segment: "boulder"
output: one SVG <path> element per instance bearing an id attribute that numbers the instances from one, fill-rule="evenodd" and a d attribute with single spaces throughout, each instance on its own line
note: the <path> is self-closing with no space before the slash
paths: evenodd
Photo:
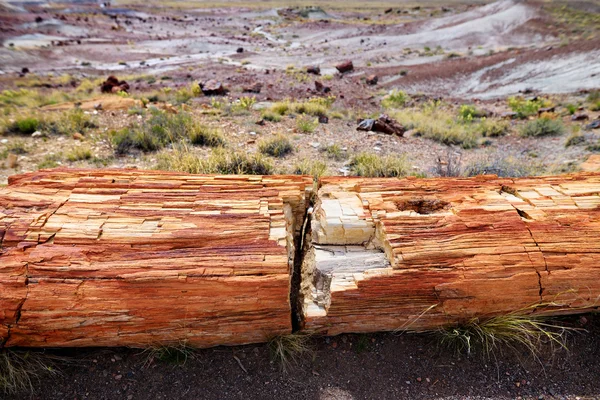
<path id="1" fill-rule="evenodd" d="M 574 121 L 581 121 L 588 120 L 589 118 L 589 116 L 587 114 L 583 113 L 577 113 L 573 115 L 572 114 L 571 120 Z"/>
<path id="2" fill-rule="evenodd" d="M 129 93 L 130 86 L 127 82 L 123 80 L 119 81 L 117 77 L 111 75 L 102 83 L 100 88 L 102 93 L 113 93 L 124 92 Z"/>

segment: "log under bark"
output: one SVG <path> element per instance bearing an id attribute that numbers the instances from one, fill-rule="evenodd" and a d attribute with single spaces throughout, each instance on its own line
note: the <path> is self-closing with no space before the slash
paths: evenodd
<path id="1" fill-rule="evenodd" d="M 208 176 L 136 170 L 69 170 L 57 169 L 14 176 L 0 192 L 0 346 L 141 346 L 182 342 L 199 347 L 263 342 L 272 336 L 292 332 L 292 321 L 299 317 L 304 329 L 332 335 L 347 332 L 430 329 L 471 319 L 513 312 L 544 304 L 534 311 L 567 314 L 597 308 L 600 290 L 600 175 L 589 174 L 512 180 L 486 176 L 468 179 L 371 179 L 334 177 L 322 179 L 309 222 L 306 217 L 312 195 L 312 178 L 292 176 Z"/>
<path id="2" fill-rule="evenodd" d="M 312 219 L 311 245 L 303 265 L 302 297 L 305 328 L 333 335 L 345 332 L 361 332 L 433 329 L 445 325 L 462 323 L 474 317 L 483 317 L 515 312 L 574 313 L 597 307 L 600 293 L 600 178 L 597 174 L 523 179 L 499 179 L 495 177 L 480 177 L 469 179 L 392 179 L 326 178 L 322 180 Z"/>

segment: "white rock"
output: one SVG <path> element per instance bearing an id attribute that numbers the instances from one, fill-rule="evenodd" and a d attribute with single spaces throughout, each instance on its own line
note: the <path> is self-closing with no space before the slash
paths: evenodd
<path id="1" fill-rule="evenodd" d="M 0 139 L 0 143 L 4 144 L 8 143 L 8 139 L 2 139 L 1 141 Z"/>
<path id="2" fill-rule="evenodd" d="M 311 142 L 309 143 L 313 148 L 317 148 L 320 147 L 320 143 L 318 142 Z"/>
<path id="3" fill-rule="evenodd" d="M 34 138 L 41 137 L 43 135 L 42 132 L 38 131 L 36 131 L 30 135 L 32 136 L 30 137 Z"/>

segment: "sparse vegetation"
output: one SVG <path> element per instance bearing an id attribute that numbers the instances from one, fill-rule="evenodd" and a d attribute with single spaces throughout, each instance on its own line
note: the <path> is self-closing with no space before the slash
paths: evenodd
<path id="1" fill-rule="evenodd" d="M 541 108 L 546 108 L 551 106 L 551 102 L 547 100 L 543 99 L 524 99 L 520 97 L 510 97 L 508 100 L 508 104 L 512 111 L 516 113 L 518 118 L 525 118 L 536 115 Z"/>
<path id="2" fill-rule="evenodd" d="M 37 165 L 37 168 L 40 169 L 54 168 L 60 165 L 60 163 L 62 160 L 62 155 L 60 154 L 50 154 L 45 156 L 41 162 Z"/>
<path id="3" fill-rule="evenodd" d="M 519 177 L 534 176 L 544 172 L 543 166 L 525 159 L 512 156 L 498 157 L 498 155 L 487 155 L 479 158 L 466 165 L 464 169 L 466 177 L 472 176 L 493 174 L 502 177 Z"/>
<path id="4" fill-rule="evenodd" d="M 272 358 L 278 363 L 284 371 L 288 371 L 290 367 L 291 367 L 297 363 L 300 356 L 312 352 L 310 344 L 310 335 L 303 333 L 290 334 L 277 336 L 271 339 L 268 344 L 270 349 Z"/>
<path id="5" fill-rule="evenodd" d="M 0 351 L 0 393 L 11 395 L 20 392 L 29 392 L 33 395 L 33 382 L 44 374 L 56 374 L 58 372 L 55 366 L 58 359 L 37 351 L 13 350 L 4 349 Z"/>
<path id="6" fill-rule="evenodd" d="M 208 158 L 201 158 L 185 147 L 170 152 L 161 154 L 158 161 L 157 169 L 185 172 L 199 174 L 237 174 L 260 175 L 268 175 L 272 174 L 274 170 L 272 164 L 260 154 L 249 155 L 245 153 L 228 151 L 222 148 L 215 148 Z"/>
<path id="7" fill-rule="evenodd" d="M 357 176 L 370 177 L 399 177 L 411 175 L 411 170 L 404 155 L 395 155 L 381 156 L 371 153 L 364 152 L 356 155 L 351 159 L 350 166 L 352 174 Z"/>
<path id="8" fill-rule="evenodd" d="M 76 147 L 75 147 L 66 154 L 66 157 L 68 161 L 73 162 L 85 160 L 88 160 L 92 158 L 92 153 L 90 149 L 86 147 L 80 146 Z"/>
<path id="9" fill-rule="evenodd" d="M 470 355 L 478 349 L 488 358 L 503 347 L 515 349 L 524 348 L 537 359 L 543 345 L 548 344 L 553 351 L 558 348 L 567 349 L 566 342 L 567 334 L 577 330 L 565 326 L 542 315 L 533 315 L 536 305 L 529 308 L 483 320 L 475 318 L 460 326 L 446 328 L 439 331 L 441 342 L 460 352 L 465 352 Z M 545 305 L 537 305 L 538 308 Z"/>
<path id="10" fill-rule="evenodd" d="M 148 367 L 156 361 L 172 365 L 184 366 L 188 359 L 192 359 L 196 357 L 195 349 L 191 348 L 184 342 L 180 343 L 167 345 L 158 345 L 152 346 L 144 350 L 143 353 L 145 356 L 144 366 Z"/>
<path id="11" fill-rule="evenodd" d="M 400 108 L 404 106 L 407 102 L 409 100 L 409 96 L 405 92 L 400 90 L 394 89 L 388 95 L 384 97 L 381 103 L 384 108 Z"/>
<path id="12" fill-rule="evenodd" d="M 504 121 L 485 118 L 475 124 L 474 128 L 477 133 L 484 137 L 497 137 L 502 136 L 506 134 L 510 128 L 510 123 Z"/>
<path id="13" fill-rule="evenodd" d="M 554 136 L 562 135 L 567 131 L 564 125 L 561 121 L 543 117 L 535 120 L 533 120 L 528 122 L 522 127 L 520 132 L 522 137 L 531 137 Z"/>
<path id="14" fill-rule="evenodd" d="M 327 156 L 328 158 L 333 159 L 337 161 L 340 161 L 346 158 L 346 154 L 344 150 L 337 144 L 331 144 L 321 149 Z"/>
<path id="15" fill-rule="evenodd" d="M 258 143 L 258 148 L 261 153 L 275 157 L 283 157 L 288 154 L 293 152 L 293 147 L 291 143 L 284 135 L 278 135 L 270 139 L 265 139 Z"/>
<path id="16" fill-rule="evenodd" d="M 314 160 L 304 159 L 294 165 L 293 170 L 293 174 L 300 175 L 308 175 L 312 176 L 316 180 L 325 175 L 328 169 L 327 164 L 320 160 Z"/>
<path id="17" fill-rule="evenodd" d="M 313 118 L 305 116 L 298 118 L 296 124 L 298 131 L 302 132 L 303 133 L 313 133 L 318 126 L 318 122 L 319 121 L 314 118 Z"/>
<path id="18" fill-rule="evenodd" d="M 452 114 L 434 105 L 429 105 L 420 110 L 403 110 L 395 112 L 393 115 L 405 128 L 415 130 L 416 134 L 436 141 L 448 145 L 458 145 L 466 149 L 475 147 L 478 143 L 478 133 L 472 124 L 466 124 L 458 122 Z"/>
<path id="19" fill-rule="evenodd" d="M 218 128 L 214 128 L 209 126 L 197 124 L 191 128 L 189 134 L 190 142 L 194 145 L 202 146 L 215 147 L 224 146 L 226 142 L 222 134 Z"/>
<path id="20" fill-rule="evenodd" d="M 567 147 L 579 145 L 585 143 L 586 140 L 584 136 L 578 130 L 574 130 L 567 139 L 565 143 L 565 147 Z"/>
<path id="21" fill-rule="evenodd" d="M 280 122 L 282 118 L 283 117 L 279 114 L 275 112 L 271 111 L 264 111 L 261 115 L 261 119 L 271 122 Z"/>

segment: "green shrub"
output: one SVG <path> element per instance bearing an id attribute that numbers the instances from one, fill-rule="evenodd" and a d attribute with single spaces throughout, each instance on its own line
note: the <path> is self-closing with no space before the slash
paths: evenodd
<path id="1" fill-rule="evenodd" d="M 536 115 L 541 108 L 550 107 L 552 103 L 547 100 L 543 99 L 530 100 L 526 100 L 520 97 L 510 97 L 508 100 L 508 104 L 512 111 L 516 113 L 518 118 L 525 118 Z"/>
<path id="2" fill-rule="evenodd" d="M 400 177 L 410 175 L 411 171 L 410 167 L 404 155 L 391 155 L 382 157 L 372 153 L 363 152 L 358 154 L 353 157 L 350 163 L 350 168 L 353 175 L 367 177 Z"/>
<path id="3" fill-rule="evenodd" d="M 578 107 L 577 105 L 571 104 L 567 104 L 565 107 L 567 110 L 569 114 L 569 115 L 573 115 L 577 111 Z"/>
<path id="4" fill-rule="evenodd" d="M 303 133 L 313 133 L 318 126 L 319 122 L 315 119 L 310 117 L 301 117 L 299 118 L 298 118 L 296 123 L 297 127 L 298 130 Z"/>
<path id="5" fill-rule="evenodd" d="M 564 124 L 560 121 L 547 118 L 540 118 L 527 122 L 521 129 L 521 136 L 526 137 L 532 137 L 555 136 L 564 134 L 566 131 Z"/>
<path id="6" fill-rule="evenodd" d="M 16 119 L 13 123 L 6 127 L 5 133 L 12 134 L 30 135 L 36 131 L 41 126 L 40 120 L 34 117 L 21 117 Z"/>
<path id="7" fill-rule="evenodd" d="M 151 111 L 151 117 L 144 121 L 142 124 L 123 129 L 112 134 L 112 141 L 116 148 L 116 153 L 121 155 L 126 154 L 132 149 L 140 150 L 145 152 L 156 151 L 171 143 L 175 143 L 183 139 L 190 137 L 192 133 L 196 128 L 190 114 L 186 113 L 170 114 L 155 109 Z"/>
<path id="8" fill-rule="evenodd" d="M 474 128 L 477 133 L 485 137 L 497 137 L 505 135 L 508 132 L 510 125 L 508 122 L 504 121 L 488 119 L 482 119 Z"/>
<path id="9" fill-rule="evenodd" d="M 219 129 L 203 125 L 195 125 L 191 130 L 189 134 L 190 141 L 193 145 L 213 147 L 225 146 L 225 140 Z"/>
<path id="10" fill-rule="evenodd" d="M 384 108 L 398 108 L 402 107 L 406 104 L 409 99 L 409 97 L 405 92 L 400 90 L 394 89 L 386 96 L 384 98 L 381 103 Z"/>
<path id="11" fill-rule="evenodd" d="M 260 152 L 274 157 L 282 157 L 292 152 L 293 152 L 293 147 L 289 140 L 284 136 L 278 134 L 275 138 L 267 139 L 260 141 L 258 147 Z"/>

